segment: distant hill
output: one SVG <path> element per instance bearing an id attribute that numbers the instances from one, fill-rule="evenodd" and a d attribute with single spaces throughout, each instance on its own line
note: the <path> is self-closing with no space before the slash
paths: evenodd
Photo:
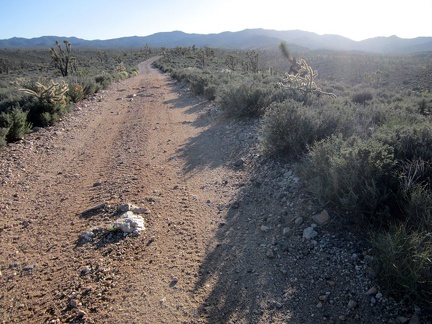
<path id="1" fill-rule="evenodd" d="M 119 48 L 138 48 L 147 45 L 154 47 L 165 47 L 188 46 L 224 48 L 233 49 L 254 49 L 265 48 L 278 45 L 281 41 L 285 41 L 289 44 L 312 49 L 323 49 L 368 52 L 386 54 L 402 54 L 427 51 L 432 51 L 432 37 L 419 37 L 411 39 L 403 39 L 396 36 L 384 37 L 377 37 L 360 41 L 356 41 L 337 35 L 320 35 L 315 33 L 298 30 L 281 31 L 262 29 L 248 29 L 238 32 L 226 32 L 215 34 L 190 34 L 179 31 L 156 33 L 148 36 L 138 37 L 140 36 L 125 37 L 107 40 L 85 40 L 74 37 L 46 36 L 29 39 L 17 37 L 0 41 L 0 48 L 15 48 L 19 47 L 48 48 L 53 46 L 56 40 L 60 41 L 67 39 L 76 47 Z"/>

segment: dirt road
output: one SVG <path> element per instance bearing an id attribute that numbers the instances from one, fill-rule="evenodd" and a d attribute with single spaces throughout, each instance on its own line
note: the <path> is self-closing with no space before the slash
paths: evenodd
<path id="1" fill-rule="evenodd" d="M 364 248 L 352 243 L 350 233 L 335 235 L 322 228 L 316 240 L 303 240 L 302 234 L 312 215 L 317 212 L 302 193 L 299 181 L 287 166 L 280 166 L 262 157 L 257 150 L 256 121 L 235 121 L 219 119 L 215 105 L 189 94 L 186 88 L 151 67 L 153 59 L 140 64 L 141 75 L 113 84 L 110 89 L 80 104 L 57 125 L 31 134 L 25 140 L 11 145 L 1 154 L 0 223 L 0 319 L 5 323 L 269 323 L 347 322 L 377 323 L 396 316 L 389 304 L 380 299 L 373 304 L 365 292 L 373 286 Z M 137 236 L 111 231 L 118 205 L 129 203 L 149 209 L 145 217 L 146 230 Z"/>

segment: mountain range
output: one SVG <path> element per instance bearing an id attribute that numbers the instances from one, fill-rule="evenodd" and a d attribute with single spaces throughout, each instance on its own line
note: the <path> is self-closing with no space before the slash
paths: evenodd
<path id="1" fill-rule="evenodd" d="M 187 46 L 223 48 L 232 49 L 259 49 L 277 46 L 282 41 L 311 50 L 320 49 L 352 51 L 356 51 L 385 54 L 404 54 L 417 52 L 432 51 L 432 37 L 420 37 L 409 39 L 400 38 L 396 36 L 372 38 L 360 41 L 356 41 L 337 35 L 321 35 L 311 32 L 296 30 L 281 31 L 265 29 L 248 29 L 237 32 L 224 32 L 216 34 L 193 34 L 177 31 L 156 33 L 148 36 L 135 36 L 104 40 L 87 40 L 74 37 L 46 36 L 31 39 L 14 37 L 9 39 L 0 40 L 0 48 L 21 48 L 25 47 L 36 48 L 48 48 L 54 45 L 56 40 L 62 41 L 67 39 L 76 48 L 138 48 L 147 45 L 153 47 L 166 47 Z"/>

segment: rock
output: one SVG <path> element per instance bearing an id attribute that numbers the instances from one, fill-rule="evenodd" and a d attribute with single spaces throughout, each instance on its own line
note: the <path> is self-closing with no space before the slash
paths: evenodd
<path id="1" fill-rule="evenodd" d="M 78 318 L 82 318 L 86 316 L 87 315 L 85 311 L 81 310 L 78 310 L 77 316 Z"/>
<path id="2" fill-rule="evenodd" d="M 93 185 L 93 187 L 97 187 L 102 185 L 102 181 L 100 180 L 96 181 Z"/>
<path id="3" fill-rule="evenodd" d="M 268 232 L 270 229 L 270 227 L 263 225 L 261 225 L 260 230 L 263 232 Z"/>
<path id="4" fill-rule="evenodd" d="M 127 204 L 123 204 L 119 205 L 118 209 L 116 209 L 120 212 L 124 212 L 122 213 L 129 211 L 130 211 L 130 209 L 132 205 L 128 203 Z"/>
<path id="5" fill-rule="evenodd" d="M 88 266 L 86 266 L 82 268 L 80 274 L 82 276 L 84 276 L 88 274 L 91 270 L 92 269 Z"/>
<path id="6" fill-rule="evenodd" d="M 295 220 L 295 225 L 299 226 L 299 225 L 303 224 L 304 221 L 303 217 L 297 217 Z"/>
<path id="7" fill-rule="evenodd" d="M 79 239 L 80 241 L 87 242 L 92 242 L 95 235 L 92 230 L 88 230 L 80 234 Z"/>
<path id="8" fill-rule="evenodd" d="M 233 163 L 233 166 L 238 167 L 244 166 L 242 165 L 245 163 L 243 159 L 241 158 L 237 160 Z"/>
<path id="9" fill-rule="evenodd" d="M 141 231 L 145 230 L 144 223 L 144 218 L 140 216 L 135 214 L 131 211 L 127 211 L 127 212 L 121 215 L 119 219 L 116 220 L 114 224 L 114 228 L 122 230 L 125 233 L 137 233 Z"/>
<path id="10" fill-rule="evenodd" d="M 282 234 L 287 237 L 291 236 L 293 233 L 294 232 L 290 229 L 292 228 L 286 227 L 284 227 L 282 231 Z"/>
<path id="11" fill-rule="evenodd" d="M 322 302 L 320 302 L 315 306 L 318 308 L 322 308 L 323 306 Z"/>
<path id="12" fill-rule="evenodd" d="M 317 236 L 319 234 L 312 228 L 314 227 L 308 227 L 304 229 L 303 234 L 303 238 L 307 239 L 311 239 Z"/>
<path id="13" fill-rule="evenodd" d="M 357 302 L 356 302 L 353 300 L 349 300 L 347 307 L 349 309 L 353 309 L 357 306 Z"/>
<path id="14" fill-rule="evenodd" d="M 80 304 L 78 300 L 74 298 L 71 298 L 69 301 L 69 306 L 72 308 L 77 308 Z"/>
<path id="15" fill-rule="evenodd" d="M 140 207 L 134 206 L 132 205 L 130 210 L 134 213 L 137 214 L 150 214 L 150 210 L 145 207 Z"/>
<path id="16" fill-rule="evenodd" d="M 409 322 L 410 320 L 411 319 L 402 316 L 399 316 L 396 318 L 396 322 L 400 324 L 404 324 Z"/>
<path id="17" fill-rule="evenodd" d="M 413 314 L 413 315 L 410 320 L 409 323 L 410 324 L 421 324 L 421 322 L 417 314 Z"/>
<path id="18" fill-rule="evenodd" d="M 365 295 L 375 295 L 378 291 L 376 287 L 371 287 L 366 293 L 365 291 Z"/>
<path id="19" fill-rule="evenodd" d="M 327 211 L 325 210 L 322 211 L 322 212 L 313 216 L 312 217 L 312 218 L 316 224 L 321 225 L 325 224 L 326 223 L 330 220 L 330 217 Z"/>
<path id="20" fill-rule="evenodd" d="M 266 254 L 267 258 L 272 259 L 276 258 L 275 257 L 275 256 L 274 252 L 271 248 L 267 250 Z"/>

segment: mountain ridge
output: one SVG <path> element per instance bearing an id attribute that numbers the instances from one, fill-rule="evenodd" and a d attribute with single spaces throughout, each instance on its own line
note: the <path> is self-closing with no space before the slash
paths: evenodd
<path id="1" fill-rule="evenodd" d="M 313 50 L 320 49 L 351 51 L 358 51 L 383 54 L 407 54 L 417 52 L 432 51 L 432 37 L 419 37 L 408 39 L 400 38 L 394 35 L 388 37 L 382 36 L 356 41 L 336 34 L 326 34 L 320 35 L 316 33 L 299 30 L 289 30 L 283 31 L 257 28 L 259 29 L 247 29 L 236 32 L 225 31 L 220 33 L 208 34 L 186 33 L 181 31 L 161 32 L 146 36 L 130 36 L 105 40 L 87 40 L 75 37 L 53 36 L 43 36 L 29 39 L 18 37 L 0 40 L 0 48 L 41 48 L 52 47 L 56 40 L 68 40 L 77 48 L 87 48 L 91 47 L 102 48 L 138 48 L 146 45 L 154 47 L 169 47 L 184 46 L 209 47 L 233 49 L 258 49 L 278 45 L 282 40 L 291 45 L 295 45 Z"/>

